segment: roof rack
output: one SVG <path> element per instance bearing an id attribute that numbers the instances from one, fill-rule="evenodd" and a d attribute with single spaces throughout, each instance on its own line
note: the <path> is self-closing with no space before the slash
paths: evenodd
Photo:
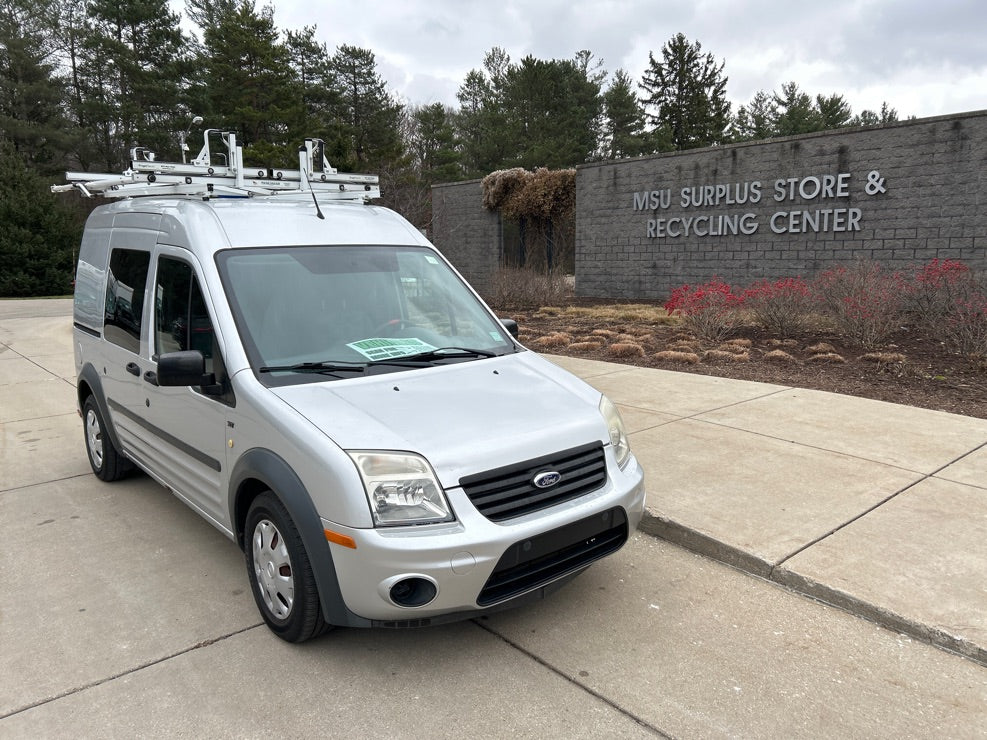
<path id="1" fill-rule="evenodd" d="M 299 169 L 244 168 L 242 147 L 236 142 L 236 134 L 208 128 L 204 133 L 204 146 L 192 163 L 155 161 L 154 152 L 142 147 L 132 148 L 130 167 L 120 175 L 79 172 L 65 172 L 68 184 L 51 186 L 52 192 L 80 191 L 84 197 L 124 198 L 149 196 L 220 197 L 283 196 L 297 195 L 315 197 L 317 192 L 322 199 L 365 202 L 381 197 L 377 175 L 338 173 L 325 158 L 323 140 L 307 137 L 299 148 Z M 219 136 L 227 152 L 211 153 L 209 140 L 210 134 Z M 220 160 L 223 164 L 213 164 L 213 158 Z"/>

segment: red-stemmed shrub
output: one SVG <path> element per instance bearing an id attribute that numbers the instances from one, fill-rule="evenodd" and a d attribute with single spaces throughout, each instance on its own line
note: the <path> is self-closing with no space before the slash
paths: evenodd
<path id="1" fill-rule="evenodd" d="M 810 286 L 800 277 L 782 279 L 771 282 L 767 280 L 761 280 L 754 283 L 743 292 L 743 305 L 755 321 L 769 331 L 785 336 L 790 336 L 804 330 L 815 308 L 815 300 Z"/>
<path id="2" fill-rule="evenodd" d="M 676 289 L 663 306 L 670 314 L 676 312 L 682 316 L 684 324 L 699 338 L 706 342 L 718 342 L 730 333 L 738 322 L 738 310 L 743 302 L 743 296 L 734 294 L 729 286 L 718 278 L 714 278 L 708 282 L 700 285 L 683 285 Z"/>
<path id="3" fill-rule="evenodd" d="M 955 300 L 952 311 L 943 322 L 942 329 L 948 346 L 971 359 L 976 364 L 983 364 L 987 359 L 987 289 Z"/>
<path id="4" fill-rule="evenodd" d="M 861 260 L 848 265 L 842 265 L 822 272 L 814 281 L 813 288 L 821 306 L 840 332 L 852 341 L 869 348 L 881 346 L 889 341 L 893 334 L 902 327 L 907 285 L 900 273 L 887 271 L 880 263 Z"/>
<path id="5" fill-rule="evenodd" d="M 934 333 L 942 329 L 943 322 L 952 315 L 956 308 L 957 301 L 967 301 L 976 290 L 973 273 L 967 265 L 959 261 L 934 259 L 915 269 L 907 304 L 908 311 L 919 326 Z"/>

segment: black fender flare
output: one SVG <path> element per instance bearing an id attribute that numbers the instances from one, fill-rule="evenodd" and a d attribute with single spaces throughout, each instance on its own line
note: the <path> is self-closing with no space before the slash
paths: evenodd
<path id="1" fill-rule="evenodd" d="M 242 549 L 246 546 L 243 528 L 248 504 L 244 483 L 252 479 L 260 481 L 277 496 L 288 511 L 305 547 L 318 588 L 320 600 L 326 621 L 335 626 L 370 627 L 371 621 L 351 613 L 343 601 L 330 548 L 325 536 L 320 517 L 303 483 L 287 462 L 274 452 L 261 448 L 252 448 L 240 456 L 230 474 L 229 491 L 229 509 L 237 543 Z"/>
<path id="2" fill-rule="evenodd" d="M 104 423 L 104 431 L 109 437 L 112 444 L 119 454 L 123 455 L 122 448 L 110 415 L 108 406 L 102 386 L 100 375 L 94 366 L 90 363 L 86 363 L 78 374 L 77 385 L 77 390 L 79 409 L 81 414 L 84 400 L 84 395 L 81 390 L 83 383 L 88 385 Z"/>

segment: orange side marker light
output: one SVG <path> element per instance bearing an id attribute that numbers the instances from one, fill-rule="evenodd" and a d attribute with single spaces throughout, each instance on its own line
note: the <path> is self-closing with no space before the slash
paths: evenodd
<path id="1" fill-rule="evenodd" d="M 357 545 L 354 539 L 350 536 L 338 533 L 328 530 L 324 530 L 324 535 L 328 541 L 351 549 L 357 549 Z"/>

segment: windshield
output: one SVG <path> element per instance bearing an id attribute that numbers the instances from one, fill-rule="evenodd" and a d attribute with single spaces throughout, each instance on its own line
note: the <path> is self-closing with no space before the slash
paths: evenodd
<path id="1" fill-rule="evenodd" d="M 267 381 L 299 382 L 336 378 L 478 359 L 516 351 L 505 329 L 435 252 L 424 247 L 307 246 L 227 250 L 216 254 L 221 276 L 252 367 Z"/>

